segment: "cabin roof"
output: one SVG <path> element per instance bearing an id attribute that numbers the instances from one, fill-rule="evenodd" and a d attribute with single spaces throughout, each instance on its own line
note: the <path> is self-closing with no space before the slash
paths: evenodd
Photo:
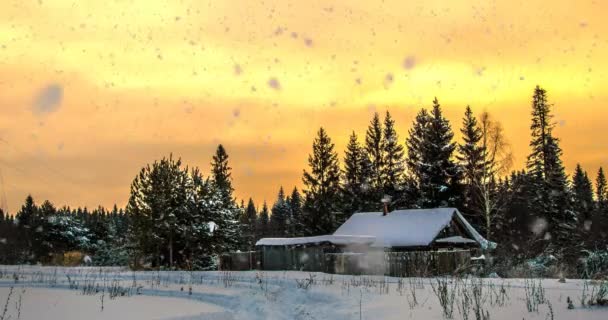
<path id="1" fill-rule="evenodd" d="M 416 247 L 429 246 L 434 242 L 441 231 L 455 219 L 465 230 L 471 241 L 478 243 L 482 249 L 494 249 L 497 245 L 486 240 L 469 224 L 456 208 L 435 208 L 430 209 L 396 210 L 385 215 L 381 212 L 354 213 L 333 235 L 338 236 L 361 236 L 365 235 L 375 237 L 375 241 L 371 245 L 375 247 Z M 467 238 L 459 237 L 463 239 L 439 239 L 444 243 L 456 243 L 450 240 L 462 240 Z"/>
<path id="2" fill-rule="evenodd" d="M 276 246 L 299 245 L 324 243 L 330 243 L 336 245 L 369 245 L 375 242 L 375 237 L 367 235 L 325 235 L 321 236 L 306 237 L 290 238 L 264 238 L 259 240 L 256 244 L 256 246 Z"/>

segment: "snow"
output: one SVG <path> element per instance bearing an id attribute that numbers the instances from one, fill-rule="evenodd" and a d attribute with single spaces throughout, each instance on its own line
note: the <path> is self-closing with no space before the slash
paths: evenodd
<path id="1" fill-rule="evenodd" d="M 462 244 L 471 243 L 477 243 L 476 241 L 471 239 L 465 238 L 461 236 L 451 236 L 453 237 L 448 237 L 435 240 L 435 242 L 440 243 L 458 243 Z"/>
<path id="2" fill-rule="evenodd" d="M 215 315 L 225 312 L 223 308 L 212 304 L 177 298 L 149 296 L 135 296 L 110 300 L 106 293 L 104 300 L 104 309 L 101 311 L 101 294 L 94 296 L 82 295 L 79 291 L 47 288 L 36 288 L 26 287 L 24 291 L 20 288 L 14 291 L 11 301 L 18 301 L 20 295 L 22 302 L 20 320 L 43 319 L 79 320 L 84 319 L 92 320 L 115 319 L 143 320 L 156 319 L 174 319 L 198 316 L 198 317 Z M 18 309 L 14 306 L 7 314 L 7 318 L 17 319 Z M 10 288 L 2 287 L 0 291 L 0 297 L 4 303 Z"/>
<path id="3" fill-rule="evenodd" d="M 208 229 L 210 233 L 214 233 L 215 231 L 219 229 L 219 226 L 214 222 L 212 221 L 207 223 Z"/>
<path id="4" fill-rule="evenodd" d="M 472 257 L 471 260 L 475 261 L 484 260 L 486 259 L 485 255 L 482 254 L 481 256 L 477 257 Z"/>
<path id="5" fill-rule="evenodd" d="M 465 219 L 455 208 L 437 208 L 433 209 L 396 210 L 389 213 L 385 216 L 380 212 L 356 213 L 337 229 L 334 235 L 339 235 L 374 236 L 377 240 L 371 245 L 374 247 L 402 247 L 427 246 L 431 244 L 442 230 L 449 225 L 453 218 L 458 219 L 463 225 L 472 238 L 484 249 L 493 249 L 496 245 L 483 238 Z"/>
<path id="6" fill-rule="evenodd" d="M 26 320 L 37 319 L 90 319 L 94 320 L 137 319 L 179 320 L 194 319 L 223 320 L 297 320 L 326 319 L 330 320 L 373 319 L 397 320 L 410 319 L 444 320 L 439 300 L 432 289 L 440 280 L 448 284 L 448 290 L 472 286 L 477 283 L 482 291 L 481 307 L 490 314 L 491 320 L 534 319 L 548 319 L 573 320 L 578 319 L 599 320 L 608 319 L 608 308 L 582 306 L 579 300 L 585 290 L 598 292 L 597 282 L 568 279 L 564 284 L 555 279 L 405 278 L 395 278 L 379 276 L 353 276 L 291 271 L 261 272 L 257 271 L 227 272 L 152 271 L 134 272 L 119 268 L 64 268 L 29 266 L 0 266 L 0 305 L 4 307 L 10 287 L 15 287 L 5 318 Z M 99 285 L 115 283 L 127 288 L 137 288 L 137 293 L 109 300 L 108 293 L 83 294 L 82 287 L 87 281 Z M 527 311 L 526 293 L 531 283 L 543 288 L 544 301 L 532 312 Z M 463 319 L 458 307 L 464 296 L 456 293 L 453 315 L 455 319 Z M 567 297 L 574 301 L 574 310 L 568 310 Z M 17 313 L 19 299 L 22 303 L 20 318 Z M 77 283 L 80 289 L 70 289 L 70 283 Z M 476 319 L 472 308 L 467 319 Z M 101 310 L 101 298 L 104 297 L 104 309 Z M 502 303 L 499 298 L 504 289 Z M 415 294 L 417 303 L 412 303 Z"/>
<path id="7" fill-rule="evenodd" d="M 375 241 L 375 237 L 371 236 L 330 235 L 325 235 L 323 236 L 304 237 L 294 238 L 264 238 L 259 240 L 256 244 L 256 246 L 276 246 L 293 245 L 316 244 L 326 242 L 337 245 L 371 244 Z"/>

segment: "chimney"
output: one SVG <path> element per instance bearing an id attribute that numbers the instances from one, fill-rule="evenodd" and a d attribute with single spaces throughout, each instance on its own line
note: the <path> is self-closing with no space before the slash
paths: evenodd
<path id="1" fill-rule="evenodd" d="M 383 204 L 383 216 L 386 216 L 389 212 L 388 208 L 388 204 L 391 200 L 391 196 L 387 195 L 383 195 L 385 196 L 381 199 L 381 201 Z"/>

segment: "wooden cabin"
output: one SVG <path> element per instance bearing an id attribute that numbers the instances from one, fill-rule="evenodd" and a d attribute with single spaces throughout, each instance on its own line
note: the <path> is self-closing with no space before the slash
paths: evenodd
<path id="1" fill-rule="evenodd" d="M 333 273 L 360 273 L 383 274 L 399 276 L 449 273 L 468 264 L 473 256 L 495 248 L 496 244 L 485 239 L 471 226 L 456 208 L 435 208 L 431 209 L 397 210 L 390 212 L 377 212 L 355 213 L 331 235 L 297 238 L 265 238 L 258 241 L 255 246 L 260 253 L 260 268 L 264 270 L 288 270 L 321 271 Z"/>

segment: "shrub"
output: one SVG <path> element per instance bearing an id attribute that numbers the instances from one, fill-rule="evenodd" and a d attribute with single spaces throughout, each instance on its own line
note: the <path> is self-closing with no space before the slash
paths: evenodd
<path id="1" fill-rule="evenodd" d="M 578 268 L 579 275 L 583 278 L 592 279 L 608 278 L 608 250 L 603 250 L 593 251 L 583 250 L 584 256 L 580 261 Z"/>

